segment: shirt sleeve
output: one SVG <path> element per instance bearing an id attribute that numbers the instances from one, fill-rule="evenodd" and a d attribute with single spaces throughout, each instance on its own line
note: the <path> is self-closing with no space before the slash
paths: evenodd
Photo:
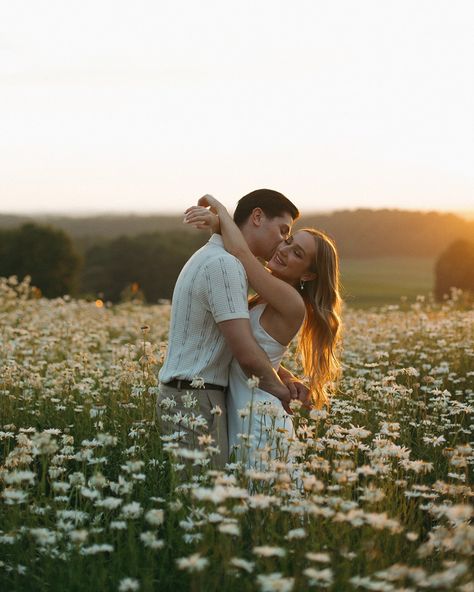
<path id="1" fill-rule="evenodd" d="M 248 302 L 247 297 L 247 280 L 244 268 L 238 259 L 230 255 L 216 257 L 207 262 L 203 270 L 205 280 L 206 296 L 208 307 L 216 323 L 227 320 L 243 318 L 249 318 Z"/>

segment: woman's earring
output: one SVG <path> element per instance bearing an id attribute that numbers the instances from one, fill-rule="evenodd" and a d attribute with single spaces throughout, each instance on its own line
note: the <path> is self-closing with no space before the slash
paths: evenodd
<path id="1" fill-rule="evenodd" d="M 305 284 L 303 280 L 300 280 L 300 290 L 303 291 Z"/>

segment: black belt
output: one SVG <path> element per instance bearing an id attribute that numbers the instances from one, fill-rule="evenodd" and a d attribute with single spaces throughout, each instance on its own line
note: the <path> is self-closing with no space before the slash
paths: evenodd
<path id="1" fill-rule="evenodd" d="M 227 390 L 227 387 L 220 385 L 210 384 L 212 383 L 206 383 L 201 387 L 192 386 L 191 381 L 178 379 L 174 379 L 166 383 L 163 383 L 165 386 L 175 388 L 180 390 L 187 389 L 195 390 L 199 390 L 199 388 L 211 390 L 216 390 L 224 392 Z"/>

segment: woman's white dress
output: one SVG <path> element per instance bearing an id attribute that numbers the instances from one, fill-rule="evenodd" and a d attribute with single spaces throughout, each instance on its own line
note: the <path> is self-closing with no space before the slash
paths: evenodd
<path id="1" fill-rule="evenodd" d="M 250 388 L 247 377 L 235 359 L 231 362 L 229 378 L 229 391 L 227 397 L 227 406 L 229 449 L 230 453 L 235 452 L 235 459 L 243 461 L 250 465 L 255 465 L 261 460 L 277 459 L 286 460 L 288 455 L 288 443 L 286 439 L 295 437 L 291 416 L 285 412 L 279 400 L 274 396 L 258 388 Z M 250 309 L 250 323 L 254 337 L 259 345 L 266 353 L 273 367 L 277 369 L 287 348 L 272 337 L 264 330 L 260 323 L 260 318 L 267 304 L 263 303 L 256 305 Z"/>

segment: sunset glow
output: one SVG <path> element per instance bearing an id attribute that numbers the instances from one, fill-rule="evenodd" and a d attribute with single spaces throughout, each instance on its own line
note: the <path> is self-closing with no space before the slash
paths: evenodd
<path id="1" fill-rule="evenodd" d="M 324 2 L 302 0 L 291 4 L 281 0 L 229 3 L 202 1 L 116 3 L 109 0 L 59 3 L 27 1 L 4 3 L 0 11 L 0 77 L 2 122 L 0 138 L 0 212 L 179 212 L 204 193 L 214 193 L 231 206 L 245 193 L 260 186 L 282 190 L 306 212 L 359 207 L 389 207 L 462 211 L 474 210 L 474 43 L 472 33 L 474 6 L 469 0 L 379 2 L 374 0 Z"/>

